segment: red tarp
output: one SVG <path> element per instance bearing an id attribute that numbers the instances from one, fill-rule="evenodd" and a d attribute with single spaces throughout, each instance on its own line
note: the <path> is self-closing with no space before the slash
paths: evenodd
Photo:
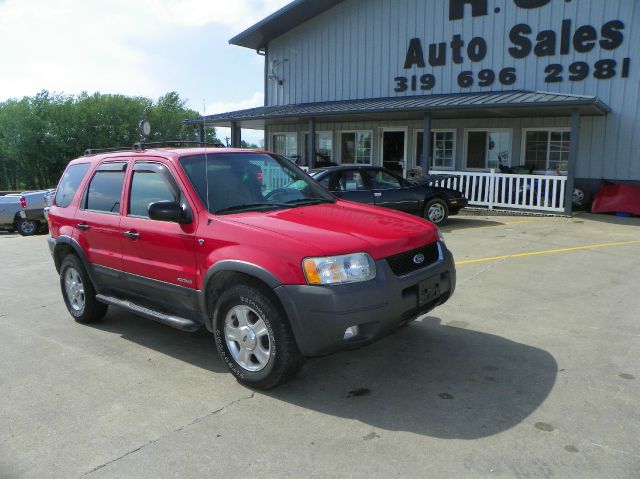
<path id="1" fill-rule="evenodd" d="M 611 184 L 601 188 L 594 198 L 591 209 L 591 213 L 624 213 L 640 215 L 640 186 L 636 186 L 627 184 Z"/>

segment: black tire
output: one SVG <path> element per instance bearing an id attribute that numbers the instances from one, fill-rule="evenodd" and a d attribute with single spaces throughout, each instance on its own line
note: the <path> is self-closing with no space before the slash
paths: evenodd
<path id="1" fill-rule="evenodd" d="M 68 254 L 63 261 L 60 270 L 60 282 L 61 290 L 66 307 L 73 318 L 80 323 L 92 323 L 101 320 L 106 314 L 109 306 L 97 300 L 95 290 L 87 273 L 79 258 L 72 254 Z M 72 277 L 77 275 L 81 282 L 82 292 L 75 296 L 68 290 L 66 285 L 67 275 Z M 82 300 L 81 305 L 79 300 L 81 296 Z"/>
<path id="2" fill-rule="evenodd" d="M 245 284 L 237 284 L 224 291 L 219 297 L 213 319 L 215 341 L 219 356 L 239 382 L 252 388 L 264 390 L 278 386 L 293 377 L 299 369 L 302 359 L 286 316 L 270 293 L 261 287 Z M 254 335 L 252 328 L 250 333 L 252 337 L 248 339 L 246 332 L 236 341 L 227 338 L 227 326 L 235 328 L 234 323 L 238 323 L 235 313 L 239 309 L 248 312 L 249 323 L 255 320 L 254 326 L 262 319 L 266 329 L 261 336 Z M 240 363 L 242 357 L 238 351 L 243 349 L 247 356 L 247 361 L 260 370 L 251 370 Z M 268 358 L 262 366 L 256 355 L 257 349 L 268 350 Z M 250 343 L 253 339 L 253 351 L 249 351 L 251 344 L 245 347 L 240 344 L 242 340 L 246 342 Z M 236 330 L 241 331 L 242 327 L 240 322 Z M 234 351 L 231 350 L 229 344 L 233 345 Z"/>
<path id="3" fill-rule="evenodd" d="M 587 202 L 587 199 L 585 190 L 579 187 L 574 187 L 572 194 L 572 202 L 574 206 L 578 207 L 582 207 L 586 206 Z"/>
<path id="4" fill-rule="evenodd" d="M 449 211 L 447 203 L 443 200 L 439 198 L 433 198 L 426 203 L 423 214 L 424 218 L 439 226 L 445 223 L 449 215 Z"/>
<path id="5" fill-rule="evenodd" d="M 40 225 L 39 221 L 19 218 L 16 223 L 16 229 L 21 236 L 30 236 L 35 234 L 38 232 Z"/>

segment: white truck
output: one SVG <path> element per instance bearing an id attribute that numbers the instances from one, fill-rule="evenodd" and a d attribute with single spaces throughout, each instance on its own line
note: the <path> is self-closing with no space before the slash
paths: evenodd
<path id="1" fill-rule="evenodd" d="M 46 222 L 44 214 L 45 200 L 45 196 L 50 190 L 41 190 L 0 196 L 0 229 L 12 231 L 16 230 L 23 236 L 29 236 L 34 234 L 41 230 L 46 228 Z"/>

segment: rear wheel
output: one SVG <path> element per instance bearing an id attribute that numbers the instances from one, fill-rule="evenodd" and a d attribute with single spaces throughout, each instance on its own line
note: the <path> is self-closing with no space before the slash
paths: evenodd
<path id="1" fill-rule="evenodd" d="M 25 236 L 29 236 L 33 235 L 38 232 L 39 227 L 39 223 L 38 221 L 20 218 L 16 224 L 16 228 L 20 235 Z"/>
<path id="2" fill-rule="evenodd" d="M 107 305 L 102 303 L 97 300 L 94 288 L 80 260 L 74 254 L 69 254 L 63 260 L 60 271 L 60 281 L 62 293 L 65 303 L 69 312 L 77 322 L 84 323 L 89 323 L 98 321 L 103 318 L 108 309 Z"/>
<path id="3" fill-rule="evenodd" d="M 298 371 L 301 361 L 301 357 L 287 319 L 270 294 L 258 286 L 241 284 L 233 286 L 220 295 L 214 318 L 214 331 L 216 344 L 219 355 L 239 382 L 257 389 L 270 389 L 290 379 Z"/>
<path id="4" fill-rule="evenodd" d="M 574 187 L 572 194 L 572 199 L 573 205 L 580 206 L 584 206 L 586 197 L 586 195 L 584 190 L 578 187 Z"/>
<path id="5" fill-rule="evenodd" d="M 429 201 L 425 207 L 424 212 L 424 218 L 439 226 L 444 223 L 447 219 L 449 215 L 448 207 L 445 201 L 438 198 L 434 198 Z"/>

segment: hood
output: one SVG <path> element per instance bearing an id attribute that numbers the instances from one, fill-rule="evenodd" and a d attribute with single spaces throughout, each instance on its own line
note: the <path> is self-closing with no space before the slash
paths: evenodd
<path id="1" fill-rule="evenodd" d="M 267 231 L 310 246 L 310 250 L 325 255 L 344 254 L 356 252 L 367 252 L 376 260 L 420 247 L 438 240 L 437 228 L 432 224 L 421 218 L 387 209 L 343 201 L 338 201 L 334 204 L 327 204 L 299 207 L 265 213 L 257 212 L 242 213 L 220 217 L 225 222 L 238 224 Z"/>

